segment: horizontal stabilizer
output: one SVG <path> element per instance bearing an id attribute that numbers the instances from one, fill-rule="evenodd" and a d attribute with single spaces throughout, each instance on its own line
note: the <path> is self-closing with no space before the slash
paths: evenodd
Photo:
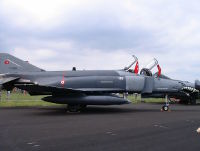
<path id="1" fill-rule="evenodd" d="M 7 78 L 0 78 L 0 85 L 7 84 L 5 83 L 11 82 L 20 78 L 16 77 L 9 77 Z"/>

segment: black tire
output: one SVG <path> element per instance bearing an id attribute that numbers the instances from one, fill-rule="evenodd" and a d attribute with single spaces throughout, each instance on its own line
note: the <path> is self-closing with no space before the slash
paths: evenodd
<path id="1" fill-rule="evenodd" d="M 82 110 L 86 108 L 86 105 L 68 105 L 67 108 L 68 112 L 76 113 L 81 111 Z"/>
<path id="2" fill-rule="evenodd" d="M 169 106 L 165 105 L 162 107 L 163 112 L 164 111 L 168 111 L 169 110 Z"/>
<path id="3" fill-rule="evenodd" d="M 75 113 L 80 111 L 80 109 L 79 105 L 68 105 L 67 108 L 68 112 Z"/>

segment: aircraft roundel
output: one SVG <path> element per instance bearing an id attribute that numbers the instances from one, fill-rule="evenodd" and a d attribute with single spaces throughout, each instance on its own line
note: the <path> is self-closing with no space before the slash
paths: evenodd
<path id="1" fill-rule="evenodd" d="M 5 60 L 4 63 L 5 64 L 7 65 L 11 63 L 10 62 L 9 60 Z"/>
<path id="2" fill-rule="evenodd" d="M 63 81 L 62 79 L 61 84 L 64 85 L 65 83 L 64 79 Z"/>

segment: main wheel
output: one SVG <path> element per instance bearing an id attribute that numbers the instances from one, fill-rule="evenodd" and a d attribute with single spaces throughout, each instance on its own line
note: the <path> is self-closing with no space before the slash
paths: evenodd
<path id="1" fill-rule="evenodd" d="M 85 108 L 86 108 L 86 105 L 68 105 L 67 108 L 69 112 L 79 112 Z"/>

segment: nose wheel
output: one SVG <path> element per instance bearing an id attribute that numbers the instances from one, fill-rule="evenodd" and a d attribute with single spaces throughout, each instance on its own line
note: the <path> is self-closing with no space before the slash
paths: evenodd
<path id="1" fill-rule="evenodd" d="M 165 104 L 162 108 L 161 111 L 169 111 L 169 107 L 170 103 L 169 104 L 170 100 L 168 96 L 169 95 L 166 95 L 165 98 Z"/>
<path id="2" fill-rule="evenodd" d="M 169 111 L 169 106 L 165 105 L 162 107 L 162 111 Z"/>

